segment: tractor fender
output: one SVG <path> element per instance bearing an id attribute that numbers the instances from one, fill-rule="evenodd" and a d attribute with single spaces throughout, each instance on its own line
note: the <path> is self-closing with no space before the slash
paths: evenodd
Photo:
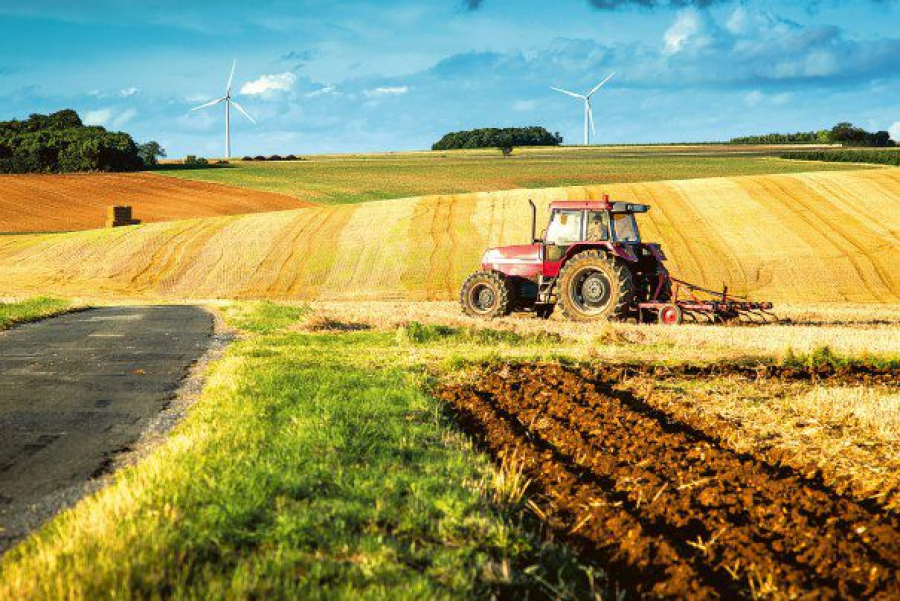
<path id="1" fill-rule="evenodd" d="M 667 260 L 667 258 L 665 254 L 662 250 L 660 245 L 655 243 L 648 243 L 644 245 L 651 253 L 660 263 Z"/>
<path id="2" fill-rule="evenodd" d="M 588 250 L 601 250 L 616 258 L 619 258 L 628 262 L 637 262 L 639 258 L 630 245 L 611 243 L 584 243 L 572 245 L 567 251 L 562 261 L 563 264 L 576 255 Z"/>

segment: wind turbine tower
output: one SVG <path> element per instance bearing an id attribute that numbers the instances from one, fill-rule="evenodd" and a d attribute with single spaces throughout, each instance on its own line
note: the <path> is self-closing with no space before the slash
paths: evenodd
<path id="1" fill-rule="evenodd" d="M 590 145 L 590 135 L 592 131 L 596 135 L 592 110 L 591 97 L 617 73 L 613 72 L 586 94 L 579 94 L 566 90 L 554 87 L 550 88 L 556 91 L 584 101 L 584 145 Z"/>
<path id="2" fill-rule="evenodd" d="M 233 64 L 226 88 L 226 95 L 191 109 L 191 111 L 195 111 L 209 107 L 224 102 L 225 104 L 225 158 L 230 160 L 231 156 L 230 127 L 230 114 L 232 105 L 244 115 L 254 126 L 256 122 L 244 108 L 234 101 L 231 94 L 233 78 L 236 66 L 236 59 Z"/>

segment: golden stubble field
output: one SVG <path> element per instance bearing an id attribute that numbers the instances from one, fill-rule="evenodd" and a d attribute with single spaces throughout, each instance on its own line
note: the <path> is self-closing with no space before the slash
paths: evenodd
<path id="1" fill-rule="evenodd" d="M 705 286 L 718 287 L 726 282 L 734 292 L 779 302 L 857 302 L 896 303 L 900 297 L 900 169 L 753 176 L 416 197 L 347 206 L 312 207 L 298 210 L 150 224 L 133 227 L 59 234 L 0 237 L 0 285 L 7 295 L 49 292 L 60 294 L 194 298 L 351 299 L 447 300 L 455 298 L 462 278 L 478 267 L 480 255 L 489 246 L 526 242 L 529 234 L 529 197 L 539 205 L 541 221 L 546 219 L 546 205 L 557 199 L 600 198 L 604 192 L 619 200 L 645 202 L 654 208 L 640 219 L 644 240 L 662 242 L 673 274 Z"/>

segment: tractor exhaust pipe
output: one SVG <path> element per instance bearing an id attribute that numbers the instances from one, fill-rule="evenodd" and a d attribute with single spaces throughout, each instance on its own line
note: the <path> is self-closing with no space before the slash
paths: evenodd
<path id="1" fill-rule="evenodd" d="M 536 207 L 533 201 L 530 198 L 528 201 L 531 208 L 532 213 L 531 232 L 531 237 L 532 243 L 537 243 L 538 241 L 536 237 L 536 222 L 537 212 Z"/>

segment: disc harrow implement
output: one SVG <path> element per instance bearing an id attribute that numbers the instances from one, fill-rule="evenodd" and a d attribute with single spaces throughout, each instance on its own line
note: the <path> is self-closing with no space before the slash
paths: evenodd
<path id="1" fill-rule="evenodd" d="M 685 321 L 696 323 L 727 323 L 731 322 L 752 323 L 778 323 L 778 318 L 772 311 L 773 303 L 751 301 L 743 297 L 729 294 L 727 285 L 720 291 L 712 290 L 666 275 L 670 284 L 672 296 L 667 300 L 654 300 L 638 303 L 642 322 L 656 321 L 666 325 L 677 325 Z"/>

